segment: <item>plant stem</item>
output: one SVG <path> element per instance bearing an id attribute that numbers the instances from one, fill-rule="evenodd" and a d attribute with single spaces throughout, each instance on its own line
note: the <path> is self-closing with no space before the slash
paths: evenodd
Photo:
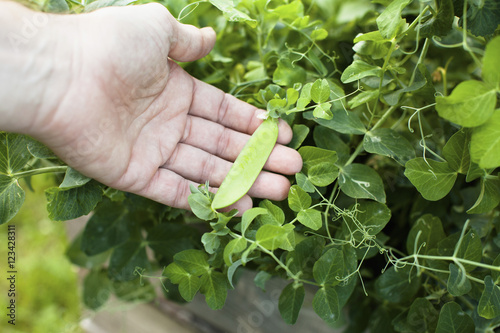
<path id="1" fill-rule="evenodd" d="M 390 107 L 371 129 L 372 130 L 374 130 L 382 125 L 387 119 L 398 107 L 397 105 L 394 105 Z M 360 142 L 357 147 L 356 149 L 344 166 L 344 167 L 351 164 L 358 155 L 364 150 L 363 146 L 363 142 Z"/>
<path id="2" fill-rule="evenodd" d="M 20 178 L 27 177 L 40 174 L 49 173 L 60 173 L 65 172 L 68 168 L 68 166 L 55 166 L 53 167 L 48 167 L 35 169 L 16 173 L 12 174 L 12 177 L 19 179 Z"/>

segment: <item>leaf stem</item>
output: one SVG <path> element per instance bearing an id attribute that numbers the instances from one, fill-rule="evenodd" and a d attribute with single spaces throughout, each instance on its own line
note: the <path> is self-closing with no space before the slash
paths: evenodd
<path id="1" fill-rule="evenodd" d="M 55 166 L 53 167 L 49 167 L 34 169 L 26 171 L 24 171 L 12 174 L 12 178 L 13 177 L 17 179 L 30 176 L 47 173 L 60 173 L 65 172 L 68 168 L 68 166 Z"/>
<path id="2" fill-rule="evenodd" d="M 394 105 L 389 108 L 371 129 L 372 130 L 374 130 L 382 125 L 387 119 L 398 107 L 397 105 Z M 345 163 L 344 167 L 350 165 L 359 154 L 364 150 L 363 145 L 363 141 L 361 141 L 358 145 L 356 149 L 347 162 Z"/>

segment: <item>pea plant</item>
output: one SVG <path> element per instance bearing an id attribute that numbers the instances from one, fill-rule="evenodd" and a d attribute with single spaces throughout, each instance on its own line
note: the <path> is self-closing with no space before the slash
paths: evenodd
<path id="1" fill-rule="evenodd" d="M 166 0 L 162 2 L 182 23 L 214 27 L 218 34 L 216 47 L 205 59 L 181 65 L 192 75 L 266 111 L 266 118 L 243 150 L 216 195 L 208 190 L 208 183 L 192 189 L 189 201 L 192 211 L 179 210 L 103 186 L 68 167 L 41 144 L 28 137 L 7 133 L 0 133 L 0 223 L 7 223 L 22 206 L 25 188 L 30 188 L 30 176 L 52 172 L 60 185 L 46 190 L 49 217 L 60 222 L 93 212 L 82 234 L 72 243 L 67 254 L 73 263 L 90 270 L 83 284 L 83 301 L 91 310 L 103 307 L 111 293 L 126 301 L 148 301 L 157 297 L 153 285 L 160 282 L 166 298 L 180 302 L 191 301 L 197 293 L 203 294 L 210 309 L 223 309 L 227 295 L 237 282 L 240 271 L 255 270 L 255 284 L 264 290 L 268 279 L 279 278 L 288 281 L 279 298 L 278 308 L 285 323 L 295 324 L 307 293 L 313 293 L 312 307 L 319 317 L 334 328 L 341 321 L 348 332 L 493 332 L 500 327 L 500 176 L 500 110 L 497 98 L 500 91 L 500 2 L 493 0 L 375 0 L 208 0 Z M 288 198 L 282 202 L 254 199 L 254 207 L 237 217 L 237 211 L 221 212 L 221 208 L 231 205 L 246 193 L 261 170 L 276 141 L 278 117 L 292 125 L 294 136 L 289 146 L 299 151 L 304 163 L 301 171 L 292 177 Z M 84 4 L 74 1 L 51 0 L 34 3 L 41 10 L 78 13 L 110 5 L 127 5 L 130 1 L 99 0 Z"/>

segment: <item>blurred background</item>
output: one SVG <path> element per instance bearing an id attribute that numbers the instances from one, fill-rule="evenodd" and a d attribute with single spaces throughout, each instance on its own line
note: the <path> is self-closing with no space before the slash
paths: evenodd
<path id="1" fill-rule="evenodd" d="M 78 324 L 82 311 L 79 295 L 77 269 L 71 265 L 65 255 L 68 242 L 65 223 L 50 221 L 47 214 L 44 189 L 52 186 L 56 186 L 53 175 L 45 175 L 32 176 L 31 181 L 33 192 L 28 190 L 28 186 L 22 185 L 26 190 L 25 204 L 19 213 L 8 225 L 14 225 L 16 230 L 16 311 L 16 325 L 7 324 L 6 311 L 2 310 L 2 319 L 0 323 L 0 332 L 11 333 L 83 332 Z M 0 252 L 0 260 L 7 261 L 7 225 L 1 225 L 0 230 L 1 243 Z M 9 300 L 7 293 L 10 283 L 6 278 L 1 278 L 0 283 L 0 304 L 6 304 Z M 6 267 L 3 262 L 0 267 Z M 2 277 L 7 273 L 2 272 Z"/>

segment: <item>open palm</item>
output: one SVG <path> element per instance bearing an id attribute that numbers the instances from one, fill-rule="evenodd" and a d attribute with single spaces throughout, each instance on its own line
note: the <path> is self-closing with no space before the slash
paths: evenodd
<path id="1" fill-rule="evenodd" d="M 53 135 L 40 136 L 41 140 L 48 145 L 66 162 L 84 174 L 114 188 L 139 194 L 174 207 L 188 208 L 189 183 L 203 183 L 208 180 L 211 186 L 217 187 L 222 182 L 232 163 L 252 133 L 261 122 L 256 116 L 260 110 L 192 77 L 173 61 L 193 61 L 208 54 L 216 41 L 213 29 L 200 29 L 178 23 L 163 6 L 155 4 L 140 6 L 105 9 L 79 17 L 78 28 L 82 36 L 72 53 L 74 61 L 71 83 L 58 107 L 46 116 L 45 122 Z M 286 197 L 290 184 L 286 178 L 275 173 L 292 174 L 300 170 L 302 162 L 296 150 L 277 144 L 265 167 L 269 172 L 262 172 L 248 195 L 280 200 Z M 291 139 L 292 134 L 288 124 L 281 122 L 278 143 L 285 144 Z M 246 196 L 233 206 L 241 211 L 251 208 L 251 197 Z"/>

